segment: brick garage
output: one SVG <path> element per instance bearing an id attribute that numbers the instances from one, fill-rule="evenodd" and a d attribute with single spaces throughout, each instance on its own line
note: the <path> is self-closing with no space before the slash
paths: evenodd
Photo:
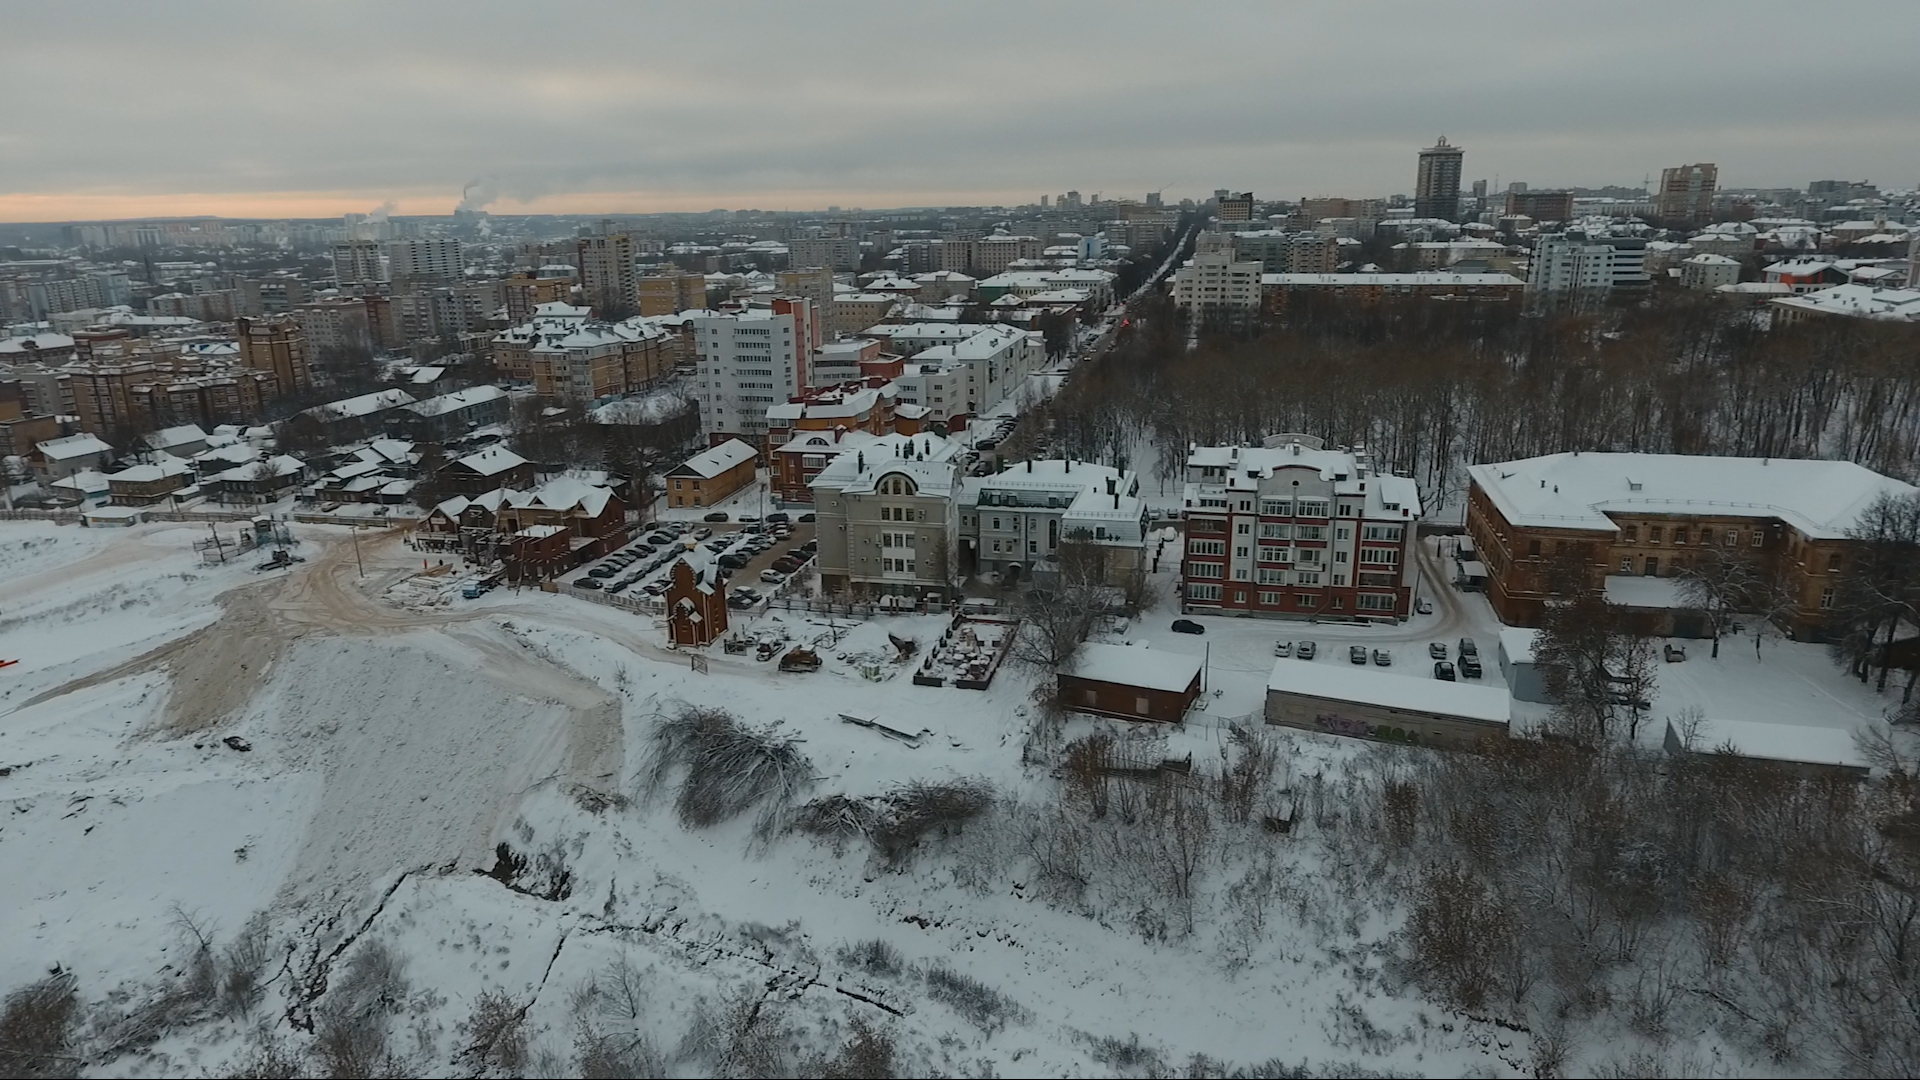
<path id="1" fill-rule="evenodd" d="M 1069 669 L 1057 673 L 1057 684 L 1061 706 L 1070 711 L 1137 721 L 1179 723 L 1201 694 L 1202 666 L 1201 658 L 1145 648 L 1103 644 L 1084 644 Z"/>

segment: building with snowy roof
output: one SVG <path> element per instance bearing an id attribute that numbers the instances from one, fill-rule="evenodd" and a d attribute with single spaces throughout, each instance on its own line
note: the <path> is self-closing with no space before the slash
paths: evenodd
<path id="1" fill-rule="evenodd" d="M 1342 663 L 1326 663 L 1287 658 L 1276 660 L 1269 679 L 1265 709 L 1265 723 L 1329 734 L 1439 747 L 1467 747 L 1486 739 L 1507 739 L 1511 720 L 1511 697 L 1505 689 L 1471 683 L 1415 678 Z"/>
<path id="2" fill-rule="evenodd" d="M 951 591 L 958 537 L 959 443 L 933 433 L 883 435 L 853 451 L 839 454 L 811 482 L 818 520 L 819 564 L 823 588 L 830 593 L 850 593 L 860 598 L 884 595 L 945 599 Z"/>
<path id="3" fill-rule="evenodd" d="M 194 469 L 189 462 L 165 453 L 155 453 L 149 462 L 134 465 L 107 475 L 109 499 L 116 506 L 148 506 L 170 499 L 174 493 L 193 485 Z"/>
<path id="4" fill-rule="evenodd" d="M 1797 638 L 1819 640 L 1841 573 L 1858 547 L 1848 532 L 1879 497 L 1913 494 L 1913 486 L 1848 461 L 1573 452 L 1470 467 L 1466 527 L 1488 572 L 1488 596 L 1498 616 L 1509 625 L 1537 626 L 1547 594 L 1545 578 L 1554 559 L 1575 551 L 1588 571 L 1590 589 L 1605 589 L 1607 575 L 1667 577 L 1706 548 L 1743 552 L 1781 573 L 1793 592 L 1793 610 L 1781 620 Z"/>
<path id="5" fill-rule="evenodd" d="M 485 425 L 504 422 L 507 418 L 509 398 L 506 391 L 497 386 L 483 385 L 426 398 L 404 406 L 394 415 L 397 421 L 393 426 L 411 439 L 439 442 Z"/>
<path id="6" fill-rule="evenodd" d="M 1140 566 L 1145 542 L 1147 512 L 1136 473 L 1064 458 L 1016 463 L 994 476 L 964 478 L 959 489 L 961 554 L 978 569 L 1004 575 L 1050 576 L 1058 571 L 1057 559 L 1062 545 L 1073 539 L 1098 548 L 1110 584 L 1118 584 Z"/>
<path id="7" fill-rule="evenodd" d="M 1270 617 L 1403 619 L 1412 613 L 1418 573 L 1414 556 L 1415 527 L 1422 513 L 1420 494 L 1412 479 L 1375 472 L 1363 450 L 1325 449 L 1317 437 L 1285 433 L 1269 437 L 1259 446 L 1196 447 L 1189 451 L 1181 505 L 1186 528 L 1182 568 L 1181 610 Z"/>
<path id="8" fill-rule="evenodd" d="M 36 444 L 31 459 L 35 473 L 42 484 L 70 476 L 82 470 L 98 471 L 104 468 L 114 456 L 114 448 L 94 435 L 84 433 L 43 441 Z"/>
<path id="9" fill-rule="evenodd" d="M 1690 725 L 1668 719 L 1662 744 L 1669 755 L 1706 762 L 1723 762 L 1767 766 L 1806 777 L 1863 780 L 1870 775 L 1871 765 L 1859 748 L 1851 729 L 1835 727 L 1714 718 L 1708 717 Z"/>
<path id="10" fill-rule="evenodd" d="M 443 465 L 434 478 L 444 489 L 456 494 L 474 495 L 497 488 L 521 489 L 531 484 L 537 471 L 534 464 L 501 444 L 458 458 Z"/>
<path id="11" fill-rule="evenodd" d="M 758 452 L 752 445 L 738 438 L 730 438 L 718 445 L 696 454 L 666 473 L 669 507 L 704 507 L 718 504 L 755 481 Z"/>
<path id="12" fill-rule="evenodd" d="M 1829 317 L 1859 318 L 1880 321 L 1920 323 L 1920 289 L 1883 288 L 1860 284 L 1842 284 L 1807 293 L 1773 298 L 1768 302 L 1777 325 L 1787 325 L 1810 318 Z"/>
<path id="13" fill-rule="evenodd" d="M 1203 664 L 1201 657 L 1140 646 L 1092 643 L 1082 645 L 1070 664 L 1056 674 L 1059 701 L 1067 710 L 1128 720 L 1179 724 L 1202 694 Z"/>

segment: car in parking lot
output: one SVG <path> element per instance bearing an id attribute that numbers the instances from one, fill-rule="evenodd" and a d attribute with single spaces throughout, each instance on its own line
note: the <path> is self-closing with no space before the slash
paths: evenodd
<path id="1" fill-rule="evenodd" d="M 642 587 L 642 591 L 647 595 L 656 597 L 666 592 L 669 587 L 668 583 L 664 581 L 654 581 Z"/>
<path id="2" fill-rule="evenodd" d="M 631 584 L 631 580 L 622 579 L 608 586 L 605 591 L 610 595 L 619 593 L 627 589 Z"/>
<path id="3" fill-rule="evenodd" d="M 791 517 L 788 513 L 782 512 L 774 512 L 766 515 L 765 520 L 771 524 L 786 524 L 791 521 Z"/>
<path id="4" fill-rule="evenodd" d="M 1313 660 L 1317 654 L 1317 644 L 1311 640 L 1306 640 L 1297 643 L 1295 647 L 1295 657 L 1304 660 Z"/>
<path id="5" fill-rule="evenodd" d="M 693 534 L 696 540 L 700 541 L 704 541 L 710 538 L 714 535 L 714 530 L 706 527 L 702 527 L 695 530 Z"/>
<path id="6" fill-rule="evenodd" d="M 703 517 L 704 521 L 712 523 L 723 523 L 729 521 L 729 515 L 723 511 L 716 511 L 708 514 Z"/>
<path id="7" fill-rule="evenodd" d="M 812 523 L 816 521 L 818 516 L 813 512 L 807 512 L 801 514 L 796 520 L 800 523 Z"/>
<path id="8" fill-rule="evenodd" d="M 1473 638 L 1463 637 L 1459 641 L 1459 654 L 1462 658 L 1469 657 L 1477 657 L 1478 653 L 1477 646 Z"/>
<path id="9" fill-rule="evenodd" d="M 800 562 L 805 562 L 811 557 L 810 553 L 800 548 L 789 549 L 784 553 L 785 557 L 793 559 Z"/>
<path id="10" fill-rule="evenodd" d="M 589 576 L 585 577 L 577 578 L 574 583 L 577 588 L 592 590 L 597 590 L 603 588 L 603 582 L 597 578 Z"/>
<path id="11" fill-rule="evenodd" d="M 1437 660 L 1448 660 L 1448 648 L 1446 644 L 1442 642 L 1431 642 L 1428 649 L 1430 658 Z"/>
<path id="12" fill-rule="evenodd" d="M 771 565 L 772 569 L 784 575 L 791 574 L 800 569 L 801 564 L 796 561 L 783 558 L 775 561 Z"/>
<path id="13" fill-rule="evenodd" d="M 1372 660 L 1375 665 L 1384 667 L 1392 665 L 1392 655 L 1390 651 L 1383 649 L 1375 649 L 1372 653 Z"/>
<path id="14" fill-rule="evenodd" d="M 1291 657 L 1293 654 L 1293 643 L 1290 641 L 1276 641 L 1274 648 L 1274 656 L 1279 657 Z"/>
<path id="15" fill-rule="evenodd" d="M 1187 634 L 1200 635 L 1205 633 L 1205 628 L 1200 624 L 1194 621 L 1186 619 L 1175 619 L 1171 626 L 1173 632 Z"/>
<path id="16" fill-rule="evenodd" d="M 1415 610 L 1417 614 L 1427 615 L 1433 613 L 1433 606 L 1431 601 L 1425 598 L 1422 598 L 1416 601 Z"/>
<path id="17" fill-rule="evenodd" d="M 1462 656 L 1457 664 L 1460 677 L 1478 679 L 1483 677 L 1483 671 L 1480 661 L 1475 657 L 1468 657 Z"/>
<path id="18" fill-rule="evenodd" d="M 1368 653 L 1366 647 L 1359 645 L 1354 645 L 1349 648 L 1349 659 L 1351 664 L 1358 665 L 1365 665 L 1368 661 Z"/>
<path id="19" fill-rule="evenodd" d="M 719 566 L 729 569 L 740 569 L 745 567 L 750 560 L 747 555 L 740 553 L 729 553 L 720 556 L 717 562 Z"/>
<path id="20" fill-rule="evenodd" d="M 1434 678 L 1443 681 L 1457 681 L 1454 666 L 1446 661 L 1436 661 L 1433 666 Z"/>
<path id="21" fill-rule="evenodd" d="M 737 521 L 743 524 L 748 524 L 759 523 L 762 519 L 756 515 L 743 514 L 738 516 Z"/>
<path id="22" fill-rule="evenodd" d="M 620 569 L 618 566 L 608 563 L 593 567 L 588 572 L 589 579 L 602 579 L 610 577 Z"/>
<path id="23" fill-rule="evenodd" d="M 657 547 L 671 542 L 673 537 L 664 532 L 657 531 L 646 537 L 646 542 Z"/>
<path id="24" fill-rule="evenodd" d="M 785 575 L 776 569 L 768 569 L 762 571 L 759 576 L 762 581 L 774 584 L 780 583 L 785 580 Z"/>

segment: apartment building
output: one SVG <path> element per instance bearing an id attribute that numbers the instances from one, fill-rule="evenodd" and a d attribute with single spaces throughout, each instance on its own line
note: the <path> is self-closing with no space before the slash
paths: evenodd
<path id="1" fill-rule="evenodd" d="M 637 391 L 657 383 L 673 372 L 674 334 L 651 322 L 638 317 L 615 323 L 592 321 L 558 320 L 543 331 L 536 332 L 534 342 L 526 351 L 528 370 L 536 394 L 572 404 L 585 405 Z"/>
<path id="2" fill-rule="evenodd" d="M 1061 543 L 1078 539 L 1106 549 L 1110 583 L 1117 584 L 1142 565 L 1147 513 L 1136 473 L 1085 462 L 1054 459 L 1020 462 L 993 476 L 964 479 L 960 492 L 961 515 L 960 538 L 962 555 L 979 571 L 1016 576 L 1052 573 Z"/>
<path id="3" fill-rule="evenodd" d="M 1198 447 L 1189 454 L 1182 498 L 1186 548 L 1182 560 L 1182 611 L 1275 617 L 1348 617 L 1399 619 L 1411 615 L 1418 574 L 1415 561 L 1415 526 L 1422 513 L 1417 488 L 1412 479 L 1375 473 L 1358 452 L 1324 449 L 1310 436 L 1272 436 L 1259 447 Z"/>
<path id="4" fill-rule="evenodd" d="M 638 279 L 638 309 L 641 316 L 663 316 L 676 314 L 682 311 L 704 309 L 706 305 L 706 280 L 705 275 L 673 271 L 645 275 Z M 590 299 L 597 294 L 590 289 L 587 294 Z"/>
<path id="5" fill-rule="evenodd" d="M 838 455 L 883 435 L 919 433 L 925 411 L 899 401 L 899 388 L 886 377 L 875 377 L 819 389 L 768 410 L 767 451 L 772 470 L 773 493 L 783 503 L 807 503 L 812 500 L 811 481 Z"/>
<path id="6" fill-rule="evenodd" d="M 1637 237 L 1589 236 L 1576 230 L 1564 233 L 1543 235 L 1537 240 L 1532 253 L 1527 291 L 1545 302 L 1583 304 L 1600 302 L 1622 293 L 1643 291 L 1651 285 L 1644 266 L 1647 240 Z"/>
<path id="7" fill-rule="evenodd" d="M 512 325 L 494 336 L 490 345 L 492 363 L 500 376 L 514 381 L 527 382 L 533 379 L 532 350 L 550 336 L 566 336 L 586 323 L 592 316 L 592 308 L 551 301 L 537 306 L 528 321 Z"/>
<path id="8" fill-rule="evenodd" d="M 313 386 L 306 335 L 299 320 L 288 315 L 243 317 L 236 320 L 235 329 L 241 364 L 246 369 L 272 373 L 280 394 L 298 394 Z"/>
<path id="9" fill-rule="evenodd" d="M 1199 252 L 1174 272 L 1172 283 L 1172 297 L 1176 305 L 1194 314 L 1254 314 L 1260 310 L 1262 263 L 1256 260 L 1239 260 L 1229 251 Z"/>
<path id="10" fill-rule="evenodd" d="M 1588 571 L 1587 587 L 1615 592 L 1622 578 L 1668 577 L 1706 550 L 1753 553 L 1784 574 L 1791 587 L 1794 609 L 1782 620 L 1797 639 L 1824 640 L 1824 624 L 1843 571 L 1860 546 L 1847 532 L 1879 494 L 1909 495 L 1915 488 L 1847 461 L 1612 453 L 1566 453 L 1469 467 L 1467 529 L 1487 570 L 1488 596 L 1498 616 L 1509 624 L 1537 627 L 1547 595 L 1546 570 L 1553 560 L 1572 548 Z M 1676 624 L 1667 631 L 1687 635 L 1691 628 Z"/>
<path id="11" fill-rule="evenodd" d="M 542 277 L 526 273 L 516 273 L 503 280 L 501 288 L 508 326 L 518 326 L 530 321 L 541 305 L 566 302 L 571 298 L 574 276 Z"/>
<path id="12" fill-rule="evenodd" d="M 712 443 L 736 436 L 754 445 L 764 445 L 767 428 L 767 408 L 795 397 L 806 385 L 813 313 L 811 302 L 804 298 L 776 297 L 768 308 L 752 308 L 737 312 L 700 314 L 691 318 L 697 356 L 695 395 L 700 407 L 702 431 Z"/>
<path id="13" fill-rule="evenodd" d="M 1464 148 L 1450 144 L 1442 135 L 1433 146 L 1419 151 L 1415 190 L 1415 217 L 1459 221 L 1459 192 L 1463 166 Z"/>
<path id="14" fill-rule="evenodd" d="M 1536 222 L 1564 222 L 1573 220 L 1574 213 L 1572 192 L 1563 190 L 1522 190 L 1506 192 L 1504 212 L 1507 216 L 1526 216 Z"/>
<path id="15" fill-rule="evenodd" d="M 463 248 L 460 240 L 451 238 L 419 238 L 387 242 L 388 272 L 397 292 L 422 284 L 452 284 L 460 281 L 464 270 Z"/>
<path id="16" fill-rule="evenodd" d="M 1713 291 L 1723 286 L 1738 283 L 1742 265 L 1736 260 L 1725 256 L 1708 253 L 1701 253 L 1681 261 L 1678 266 L 1680 283 L 1685 289 L 1703 291 Z"/>
<path id="17" fill-rule="evenodd" d="M 787 241 L 790 265 L 797 267 L 824 267 L 832 271 L 855 272 L 860 269 L 860 244 L 855 238 L 844 236 L 792 238 Z"/>
<path id="18" fill-rule="evenodd" d="M 341 286 L 367 285 L 385 282 L 389 279 L 381 243 L 376 240 L 350 240 L 333 244 L 331 252 L 335 283 Z"/>
<path id="19" fill-rule="evenodd" d="M 293 313 L 306 337 L 307 346 L 316 357 L 351 350 L 371 351 L 375 345 L 365 299 L 355 297 L 330 297 L 299 305 Z"/>
<path id="20" fill-rule="evenodd" d="M 1046 245 L 1038 236 L 997 233 L 971 241 L 971 256 L 969 269 L 979 274 L 990 275 L 1004 272 L 1015 262 L 1042 259 Z"/>
<path id="21" fill-rule="evenodd" d="M 972 332 L 953 343 L 935 345 L 919 350 L 903 365 L 901 374 L 894 379 L 902 403 L 923 407 L 929 421 L 945 421 L 958 414 L 978 414 L 990 410 L 1018 392 L 1030 374 L 1044 366 L 1045 348 L 1042 334 L 1003 324 L 966 324 Z"/>
<path id="22" fill-rule="evenodd" d="M 848 594 L 863 599 L 889 595 L 944 602 L 950 595 L 960 516 L 955 496 L 960 480 L 959 443 L 934 434 L 882 436 L 856 450 L 838 455 L 811 483 L 817 516 L 818 562 L 823 590 L 830 594 Z"/>
<path id="23" fill-rule="evenodd" d="M 1217 200 L 1216 217 L 1223 222 L 1245 222 L 1253 220 L 1254 198 L 1251 192 L 1231 193 Z"/>
<path id="24" fill-rule="evenodd" d="M 1717 185 L 1717 166 L 1712 163 L 1698 163 L 1663 169 L 1659 188 L 1654 198 L 1654 212 L 1669 223 L 1700 224 L 1710 219 Z"/>
<path id="25" fill-rule="evenodd" d="M 636 250 L 632 237 L 625 233 L 579 237 L 576 244 L 576 256 L 583 301 L 604 316 L 623 315 L 638 309 L 638 279 L 635 263 Z"/>

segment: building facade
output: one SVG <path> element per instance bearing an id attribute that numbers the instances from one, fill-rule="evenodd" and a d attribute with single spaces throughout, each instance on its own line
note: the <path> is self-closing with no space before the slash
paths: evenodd
<path id="1" fill-rule="evenodd" d="M 296 394 L 312 388 L 313 384 L 305 333 L 299 320 L 289 315 L 250 318 L 244 317 L 236 320 L 235 329 L 242 366 L 250 370 L 267 372 L 273 374 L 279 394 Z"/>
<path id="2" fill-rule="evenodd" d="M 768 408 L 796 396 L 806 385 L 812 320 L 811 302 L 803 298 L 776 298 L 768 308 L 754 308 L 739 312 L 702 314 L 691 318 L 698 358 L 695 392 L 700 408 L 702 431 L 713 443 L 737 436 L 757 445 L 765 441 Z"/>
<path id="3" fill-rule="evenodd" d="M 1375 473 L 1356 452 L 1320 449 L 1310 437 L 1274 436 L 1259 447 L 1197 447 L 1188 458 L 1181 508 L 1186 527 L 1182 569 L 1182 611 L 1277 617 L 1348 617 L 1400 619 L 1412 613 L 1417 581 L 1415 526 L 1422 513 L 1419 495 L 1412 479 Z"/>
<path id="4" fill-rule="evenodd" d="M 1449 143 L 1442 135 L 1433 146 L 1419 151 L 1415 188 L 1415 216 L 1419 218 L 1434 218 L 1449 221 L 1459 221 L 1459 194 L 1463 165 L 1464 149 Z"/>
<path id="5" fill-rule="evenodd" d="M 887 595 L 944 601 L 951 595 L 954 555 L 957 549 L 959 516 L 956 497 L 960 476 L 957 442 L 926 434 L 882 436 L 864 447 L 838 456 L 813 480 L 813 499 L 817 514 L 818 564 L 824 591 L 866 598 Z"/>
<path id="6" fill-rule="evenodd" d="M 1199 252 L 1174 272 L 1172 283 L 1172 297 L 1176 305 L 1196 315 L 1251 315 L 1260 311 L 1263 262 L 1255 260 L 1237 260 L 1230 251 Z"/>
<path id="7" fill-rule="evenodd" d="M 960 487 L 962 564 L 1003 577 L 1054 573 L 1061 544 L 1075 540 L 1095 544 L 1103 553 L 1109 584 L 1119 584 L 1142 565 L 1147 513 L 1136 474 L 1086 462 L 1054 459 L 1020 462 L 995 475 L 965 479 Z"/>
<path id="8" fill-rule="evenodd" d="M 1655 213 L 1670 224 L 1701 225 L 1711 218 L 1717 182 L 1717 166 L 1712 163 L 1698 163 L 1663 169 L 1659 188 L 1655 197 Z"/>
<path id="9" fill-rule="evenodd" d="M 579 237 L 576 252 L 583 301 L 603 317 L 614 318 L 636 311 L 639 298 L 634 243 L 631 236 L 624 234 Z"/>

